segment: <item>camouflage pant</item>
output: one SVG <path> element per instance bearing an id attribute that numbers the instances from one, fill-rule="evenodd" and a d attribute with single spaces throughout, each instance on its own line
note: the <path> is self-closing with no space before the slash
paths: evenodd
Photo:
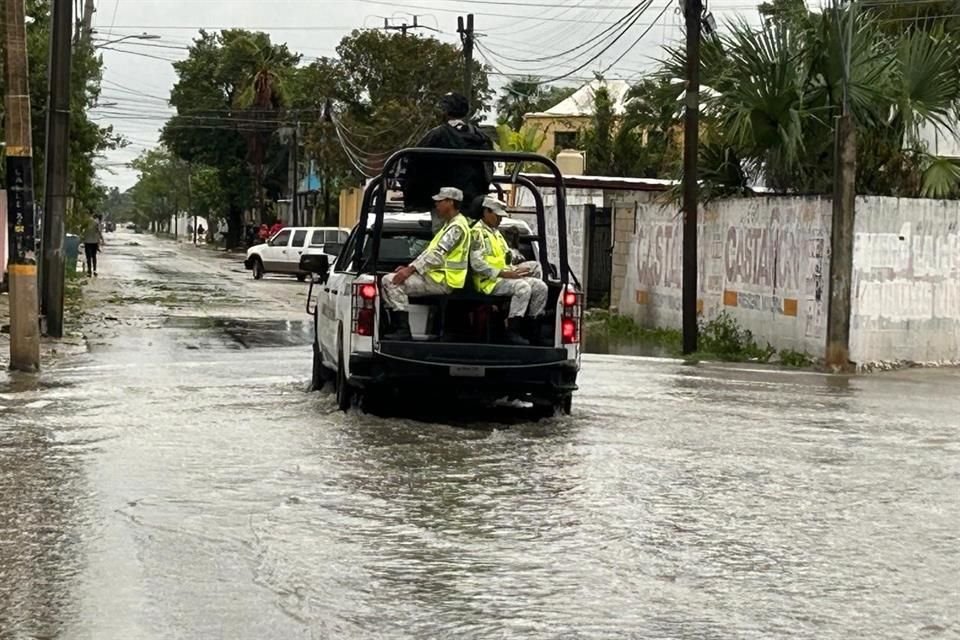
<path id="1" fill-rule="evenodd" d="M 524 268 L 532 275 L 518 279 L 498 279 L 491 295 L 511 297 L 510 309 L 508 314 L 511 318 L 527 316 L 538 317 L 544 313 L 547 301 L 548 289 L 546 284 L 541 278 L 542 271 L 538 263 L 530 261 L 516 266 L 517 269 Z"/>
<path id="2" fill-rule="evenodd" d="M 452 291 L 445 283 L 436 283 L 418 273 L 414 273 L 401 284 L 393 284 L 394 274 L 388 274 L 382 278 L 382 293 L 385 304 L 389 309 L 397 311 L 406 311 L 410 297 L 441 295 L 449 295 Z"/>

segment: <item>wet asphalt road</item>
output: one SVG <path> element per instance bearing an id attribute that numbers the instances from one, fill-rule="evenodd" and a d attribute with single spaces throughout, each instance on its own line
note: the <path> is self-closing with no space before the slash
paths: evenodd
<path id="1" fill-rule="evenodd" d="M 100 279 L 87 289 L 89 352 L 50 363 L 40 379 L 0 375 L 0 638 L 357 638 L 960 638 L 960 374 L 950 369 L 848 378 L 609 356 L 587 357 L 572 417 L 534 423 L 494 413 L 419 420 L 337 413 L 329 397 L 304 392 L 310 369 L 309 330 L 302 313 L 306 287 L 289 278 L 253 282 L 236 261 L 142 236 L 117 234 L 103 256 Z"/>

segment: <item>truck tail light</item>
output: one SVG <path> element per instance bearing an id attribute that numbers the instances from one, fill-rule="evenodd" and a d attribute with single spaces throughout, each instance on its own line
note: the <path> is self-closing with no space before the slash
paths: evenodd
<path id="1" fill-rule="evenodd" d="M 562 294 L 562 310 L 560 327 L 561 331 L 562 344 L 576 344 L 580 342 L 582 307 L 583 297 L 581 293 L 571 289 L 567 289 Z"/>
<path id="2" fill-rule="evenodd" d="M 374 333 L 376 315 L 375 311 L 378 292 L 376 285 L 372 283 L 355 283 L 353 287 L 352 302 L 352 332 L 360 336 L 372 337 Z"/>

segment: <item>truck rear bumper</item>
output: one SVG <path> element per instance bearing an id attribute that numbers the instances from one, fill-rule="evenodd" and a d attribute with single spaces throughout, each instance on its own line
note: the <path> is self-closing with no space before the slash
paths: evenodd
<path id="1" fill-rule="evenodd" d="M 578 362 L 567 359 L 567 352 L 562 349 L 492 345 L 397 342 L 380 342 L 380 353 L 361 354 L 355 353 L 350 356 L 350 381 L 354 386 L 367 389 L 406 387 L 430 388 L 431 392 L 454 396 L 468 396 L 555 399 L 568 395 L 577 389 Z"/>

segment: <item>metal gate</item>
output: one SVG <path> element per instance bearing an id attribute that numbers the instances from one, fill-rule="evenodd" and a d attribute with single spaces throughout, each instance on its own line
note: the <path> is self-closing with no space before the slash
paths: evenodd
<path id="1" fill-rule="evenodd" d="M 587 301 L 589 307 L 609 306 L 612 275 L 612 209 L 592 209 L 588 226 L 589 240 L 588 246 Z"/>

